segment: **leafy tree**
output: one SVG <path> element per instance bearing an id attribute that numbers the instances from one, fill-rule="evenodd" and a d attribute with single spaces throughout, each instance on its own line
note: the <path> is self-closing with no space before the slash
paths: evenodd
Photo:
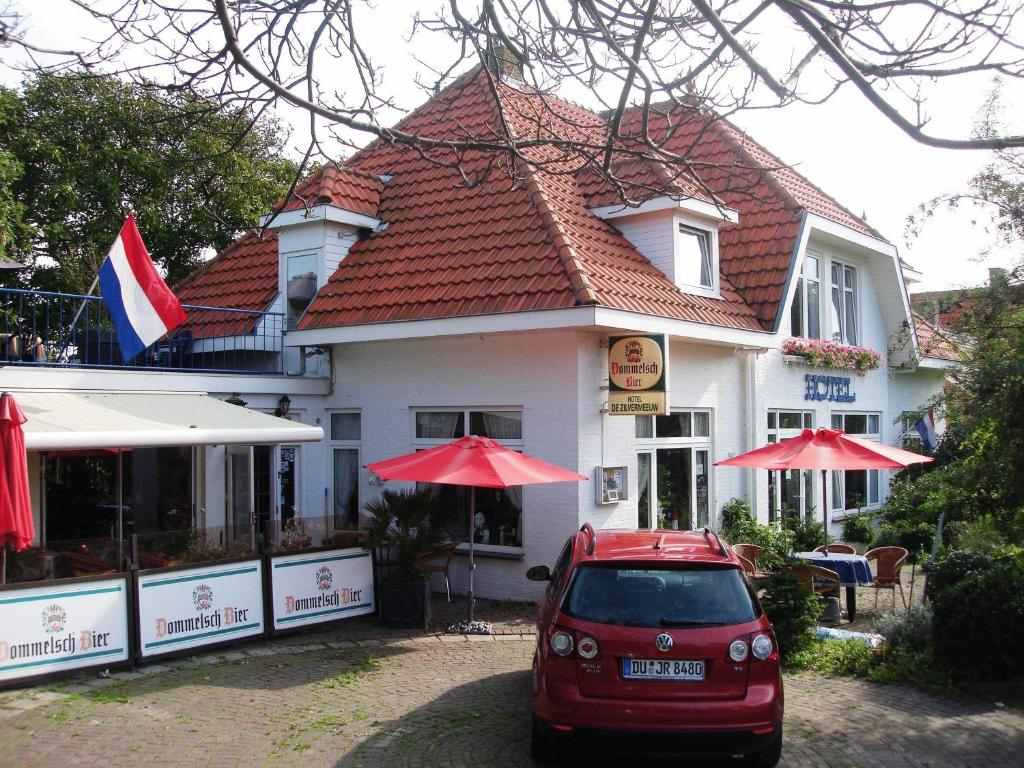
<path id="1" fill-rule="evenodd" d="M 178 281 L 200 262 L 205 248 L 222 249 L 242 228 L 252 225 L 287 188 L 297 168 L 281 155 L 282 134 L 278 124 L 241 109 L 218 106 L 214 101 L 197 95 L 168 94 L 112 78 L 76 73 L 42 75 L 26 83 L 21 94 L 0 90 L 0 145 L 21 165 L 21 174 L 8 170 L 13 198 L 23 206 L 23 225 L 31 228 L 32 240 L 13 238 L 21 257 L 31 259 L 35 267 L 30 279 L 34 287 L 83 293 L 92 281 L 128 210 L 133 210 L 155 262 L 166 270 L 169 284 Z"/>

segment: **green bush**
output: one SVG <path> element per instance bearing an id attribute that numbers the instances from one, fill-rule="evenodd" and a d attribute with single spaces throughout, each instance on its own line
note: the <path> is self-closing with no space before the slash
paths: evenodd
<path id="1" fill-rule="evenodd" d="M 932 637 L 936 658 L 957 676 L 981 678 L 1014 678 L 1024 676 L 1024 656 L 1020 651 L 1020 639 L 1024 632 L 1024 559 L 1013 551 L 994 558 L 993 565 L 984 571 L 967 570 L 963 578 L 940 589 L 934 597 L 934 611 Z"/>
<path id="2" fill-rule="evenodd" d="M 722 508 L 722 521 L 721 532 L 729 540 L 741 541 L 733 535 L 746 530 L 757 523 L 749 502 L 733 497 Z"/>
<path id="3" fill-rule="evenodd" d="M 955 550 L 946 553 L 935 562 L 928 575 L 927 588 L 928 595 L 933 601 L 949 588 L 973 576 L 990 571 L 995 566 L 995 561 L 991 554 L 964 550 Z"/>
<path id="4" fill-rule="evenodd" d="M 822 641 L 811 643 L 791 656 L 790 666 L 794 668 L 807 669 L 826 675 L 845 675 L 859 677 L 867 677 L 875 663 L 875 654 L 859 639 L 827 639 Z"/>
<path id="5" fill-rule="evenodd" d="M 875 539 L 872 543 L 872 547 L 891 546 L 898 546 L 908 550 L 908 563 L 917 561 L 920 552 L 930 552 L 932 547 L 936 528 L 934 524 L 921 522 L 917 523 L 910 521 L 901 521 L 897 523 L 882 523 Z"/>
<path id="6" fill-rule="evenodd" d="M 956 528 L 949 537 L 951 544 L 959 549 L 983 552 L 997 549 L 1007 544 L 991 515 L 983 515 Z"/>
<path id="7" fill-rule="evenodd" d="M 812 551 L 817 547 L 832 541 L 831 536 L 826 540 L 823 523 L 814 519 L 813 507 L 802 520 L 796 513 L 785 516 L 785 527 L 793 534 L 793 550 L 798 551 Z"/>
<path id="8" fill-rule="evenodd" d="M 765 591 L 761 601 L 764 610 L 772 624 L 779 646 L 780 655 L 784 663 L 788 663 L 790 659 L 816 641 L 813 631 L 821 611 L 821 605 L 817 598 L 803 590 L 799 580 L 788 571 L 780 570 L 770 575 L 764 582 Z"/>
<path id="9" fill-rule="evenodd" d="M 927 650 L 931 639 L 932 614 L 931 609 L 926 606 L 913 606 L 906 612 L 896 612 L 883 614 L 875 620 L 875 631 L 886 637 L 886 652 L 902 649 L 913 652 L 921 653 Z"/>
<path id="10" fill-rule="evenodd" d="M 875 521 L 875 515 L 871 513 L 861 513 L 847 516 L 843 523 L 842 535 L 845 542 L 856 542 L 865 544 L 870 546 L 874 539 L 876 531 Z"/>

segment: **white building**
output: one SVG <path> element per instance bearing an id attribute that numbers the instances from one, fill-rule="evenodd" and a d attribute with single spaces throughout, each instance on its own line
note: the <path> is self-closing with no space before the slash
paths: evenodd
<path id="1" fill-rule="evenodd" d="M 523 578 L 527 566 L 552 562 L 566 537 L 586 521 L 597 527 L 717 525 L 722 506 L 733 496 L 749 500 L 762 520 L 774 519 L 781 508 L 820 516 L 820 476 L 713 467 L 712 462 L 794 434 L 803 427 L 832 426 L 889 444 L 901 443 L 907 414 L 919 412 L 941 388 L 947 370 L 958 363 L 954 348 L 910 312 L 905 271 L 893 244 L 724 121 L 706 124 L 681 108 L 652 119 L 651 132 L 668 152 L 683 151 L 704 128 L 692 155 L 710 165 L 705 178 L 673 177 L 662 165 L 627 161 L 621 169 L 636 205 L 628 208 L 599 176 L 564 163 L 539 170 L 519 164 L 517 182 L 481 157 L 464 162 L 480 179 L 473 185 L 414 151 L 375 142 L 341 167 L 327 166 L 306 181 L 260 235 L 247 234 L 177 288 L 185 303 L 259 312 L 245 321 L 206 318 L 193 324 L 189 359 L 206 364 L 227 350 L 277 375 L 3 368 L 0 381 L 4 388 L 208 393 L 221 400 L 237 392 L 250 408 L 279 413 L 281 395 L 289 396 L 288 419 L 325 430 L 323 442 L 299 443 L 285 436 L 232 447 L 214 442 L 198 450 L 193 477 L 193 525 L 243 530 L 248 516 L 280 523 L 294 514 L 331 534 L 359 528 L 361 508 L 382 486 L 361 466 L 467 434 L 482 434 L 590 477 L 592 481 L 478 493 L 476 591 L 482 597 L 532 599 L 536 587 Z M 608 413 L 608 339 L 627 334 L 665 334 L 669 342 L 669 416 L 621 416 Z M 474 70 L 407 117 L 400 127 L 429 135 L 498 130 L 492 98 L 482 71 Z M 864 373 L 812 367 L 782 348 L 791 337 L 827 340 L 877 351 L 882 365 Z M 887 495 L 887 471 L 836 473 L 830 484 L 832 532 L 850 510 L 878 507 Z M 535 131 L 536 97 L 501 82 L 507 122 L 515 132 Z M 543 128 L 555 136 L 571 124 L 599 126 L 601 117 L 550 98 Z M 466 529 L 465 495 L 455 488 L 438 488 L 456 536 Z M 619 500 L 599 504 L 597 486 L 601 468 L 625 467 Z M 465 565 L 453 565 L 453 588 L 464 588 Z"/>

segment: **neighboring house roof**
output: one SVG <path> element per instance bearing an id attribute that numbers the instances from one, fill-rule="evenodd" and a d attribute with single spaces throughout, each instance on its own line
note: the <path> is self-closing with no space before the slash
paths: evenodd
<path id="1" fill-rule="evenodd" d="M 260 234 L 254 231 L 247 232 L 237 239 L 175 286 L 175 292 L 183 304 L 239 309 L 262 313 L 268 309 L 278 294 L 278 242 L 276 230 L 265 230 Z M 229 336 L 252 333 L 262 316 L 236 312 L 190 309 L 188 327 L 194 337 Z"/>
<path id="2" fill-rule="evenodd" d="M 326 204 L 374 217 L 380 202 L 380 195 L 385 184 L 379 177 L 329 163 L 320 168 L 298 184 L 283 205 L 279 202 L 275 208 L 281 210 L 293 210 Z"/>
<path id="3" fill-rule="evenodd" d="M 914 312 L 913 316 L 919 347 L 919 354 L 923 357 L 927 357 L 958 362 L 962 362 L 963 358 L 957 346 L 948 335 L 919 315 Z"/>

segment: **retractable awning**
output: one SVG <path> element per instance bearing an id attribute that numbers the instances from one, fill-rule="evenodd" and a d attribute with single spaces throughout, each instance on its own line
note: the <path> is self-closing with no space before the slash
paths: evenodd
<path id="1" fill-rule="evenodd" d="M 205 394 L 102 392 L 53 392 L 19 391 L 12 394 L 29 420 L 24 426 L 26 449 L 37 450 L 212 445 L 223 444 L 270 444 L 320 441 L 324 438 L 321 427 L 304 425 L 227 403 Z"/>

